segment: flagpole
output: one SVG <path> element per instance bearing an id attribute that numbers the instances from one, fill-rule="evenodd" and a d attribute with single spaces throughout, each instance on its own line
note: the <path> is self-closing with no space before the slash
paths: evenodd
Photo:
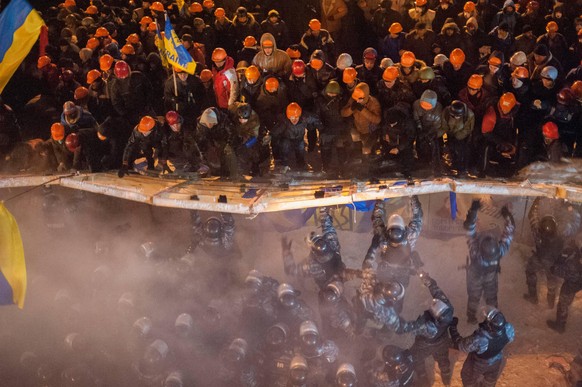
<path id="1" fill-rule="evenodd" d="M 176 99 L 175 103 L 176 109 L 177 112 L 178 110 L 178 98 L 177 100 L 178 94 L 177 84 L 175 68 L 176 67 L 172 66 L 173 79 L 174 87 L 174 92 Z"/>

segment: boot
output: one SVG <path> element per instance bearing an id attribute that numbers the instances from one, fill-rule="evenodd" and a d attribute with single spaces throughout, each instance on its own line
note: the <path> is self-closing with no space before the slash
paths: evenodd
<path id="1" fill-rule="evenodd" d="M 549 328 L 561 334 L 565 332 L 565 322 L 560 321 L 548 320 L 546 322 Z"/>
<path id="2" fill-rule="evenodd" d="M 548 307 L 549 309 L 553 309 L 555 304 L 556 294 L 554 291 L 548 291 L 547 296 Z"/>
<path id="3" fill-rule="evenodd" d="M 537 305 L 538 304 L 538 300 L 537 295 L 533 295 L 530 293 L 525 293 L 524 295 L 523 293 L 523 298 L 527 301 L 533 304 L 533 305 Z"/>

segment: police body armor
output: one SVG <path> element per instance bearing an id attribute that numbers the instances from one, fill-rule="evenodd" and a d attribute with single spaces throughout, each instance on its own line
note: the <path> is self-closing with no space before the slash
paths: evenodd
<path id="1" fill-rule="evenodd" d="M 377 278 L 380 282 L 397 281 L 401 283 L 406 287 L 409 283 L 409 279 L 411 266 L 411 250 L 409 244 L 404 244 L 396 247 L 390 246 L 389 245 L 386 251 L 381 254 L 381 259 L 378 265 L 377 274 Z"/>
<path id="2" fill-rule="evenodd" d="M 425 331 L 430 332 L 430 336 L 424 335 L 415 335 L 415 341 L 423 342 L 429 344 L 434 344 L 444 339 L 446 340 L 448 337 L 448 329 L 449 323 L 445 322 L 441 324 L 435 321 L 434 317 L 430 313 L 429 311 L 425 311 L 422 318 L 424 320 L 424 324 L 429 325 L 429 328 Z"/>
<path id="3" fill-rule="evenodd" d="M 494 359 L 499 355 L 500 355 L 503 349 L 510 341 L 509 337 L 507 335 L 505 328 L 499 334 L 494 336 L 489 332 L 480 324 L 482 329 L 484 329 L 489 334 L 490 338 L 488 344 L 487 350 L 480 354 L 475 355 L 477 358 L 490 361 Z"/>
<path id="4" fill-rule="evenodd" d="M 267 353 L 264 362 L 262 366 L 264 370 L 265 376 L 264 380 L 266 385 L 274 387 L 286 387 L 290 369 L 290 365 L 293 354 L 289 352 L 285 351 L 280 353 Z"/>

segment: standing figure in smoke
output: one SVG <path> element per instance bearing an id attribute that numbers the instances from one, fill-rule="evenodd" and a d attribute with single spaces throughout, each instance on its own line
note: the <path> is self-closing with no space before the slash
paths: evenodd
<path id="1" fill-rule="evenodd" d="M 322 325 L 324 333 L 329 337 L 336 340 L 347 337 L 354 338 L 356 329 L 354 312 L 351 306 L 346 299 L 344 295 L 344 287 L 341 281 L 332 281 L 324 289 L 319 291 L 319 308 Z"/>
<path id="2" fill-rule="evenodd" d="M 248 344 L 243 338 L 235 338 L 221 356 L 222 360 L 222 367 L 220 373 L 220 379 L 224 382 L 224 386 L 259 387 L 258 377 L 249 348 Z"/>
<path id="3" fill-rule="evenodd" d="M 329 340 L 324 340 L 321 336 L 315 322 L 308 320 L 302 322 L 299 329 L 300 343 L 300 353 L 307 361 L 310 372 L 310 376 L 321 385 L 325 385 L 325 381 L 329 379 L 335 369 L 333 365 L 336 361 L 339 353 L 339 349 L 333 341 Z"/>
<path id="4" fill-rule="evenodd" d="M 484 387 L 494 387 L 501 372 L 503 363 L 503 350 L 506 345 L 513 341 L 515 337 L 515 333 L 513 325 L 506 321 L 505 317 L 498 309 L 488 306 L 484 308 L 484 321 L 479 324 L 479 328 L 470 336 L 462 338 L 457 329 L 458 319 L 455 317 L 449 328 L 449 332 L 455 347 L 461 351 L 468 354 L 461 371 L 461 378 L 464 387 L 472 387 L 480 385 Z M 478 381 L 481 376 L 483 377 L 483 383 L 478 385 Z"/>
<path id="5" fill-rule="evenodd" d="M 448 333 L 448 328 L 453 319 L 454 309 L 449 299 L 437 284 L 435 280 L 426 273 L 421 272 L 420 277 L 422 282 L 429 290 L 433 298 L 431 307 L 418 317 L 416 321 L 405 325 L 404 332 L 415 330 L 417 333 L 411 352 L 414 359 L 418 387 L 431 385 L 426 369 L 425 360 L 428 356 L 433 356 L 439 367 L 442 381 L 445 386 L 451 386 L 452 370 L 450 360 L 448 354 L 451 343 Z"/>
<path id="6" fill-rule="evenodd" d="M 276 321 L 277 299 L 277 290 L 280 284 L 277 280 L 262 274 L 257 270 L 254 269 L 250 271 L 245 280 L 245 293 L 242 300 L 242 328 L 245 337 L 262 335 L 264 331 Z"/>
<path id="7" fill-rule="evenodd" d="M 329 282 L 337 280 L 342 281 L 349 280 L 357 276 L 357 271 L 346 269 L 341 257 L 339 240 L 328 208 L 324 207 L 319 209 L 319 218 L 322 230 L 322 235 L 317 235 L 313 231 L 307 239 L 311 251 L 309 257 L 304 260 L 301 264 L 296 264 L 291 251 L 291 241 L 284 236 L 282 238 L 283 258 L 285 273 L 291 276 L 308 277 L 312 277 L 320 289 L 323 290 Z"/>
<path id="8" fill-rule="evenodd" d="M 267 329 L 265 335 L 264 342 L 260 351 L 259 364 L 262 371 L 264 385 L 272 387 L 286 387 L 292 359 L 293 357 L 293 344 L 291 340 L 289 328 L 285 323 L 278 323 Z"/>
<path id="9" fill-rule="evenodd" d="M 535 244 L 535 250 L 533 255 L 529 259 L 525 270 L 528 293 L 524 294 L 524 299 L 536 305 L 538 301 L 537 286 L 538 274 L 544 273 L 547 280 L 547 300 L 549 308 L 553 308 L 556 300 L 556 294 L 559 283 L 559 278 L 552 274 L 550 268 L 556 264 L 564 247 L 564 243 L 567 238 L 571 237 L 578 231 L 580 224 L 580 214 L 570 206 L 561 214 L 557 213 L 559 209 L 552 214 L 546 215 L 540 218 L 540 209 L 541 197 L 537 197 L 534 201 L 528 215 L 531 229 Z M 556 217 L 561 215 L 560 220 L 560 225 Z"/>
<path id="10" fill-rule="evenodd" d="M 464 226 L 467 231 L 469 251 L 466 268 L 467 274 L 466 282 L 468 295 L 467 320 L 469 324 L 477 323 L 476 314 L 480 299 L 484 294 L 486 304 L 497 308 L 498 279 L 501 258 L 509 251 L 515 229 L 515 220 L 506 205 L 501 210 L 501 214 L 505 221 L 505 225 L 500 239 L 490 231 L 476 233 L 477 215 L 481 205 L 480 200 L 474 200 L 467 214 Z"/>
<path id="11" fill-rule="evenodd" d="M 290 328 L 292 332 L 297 332 L 301 323 L 306 320 L 315 320 L 315 315 L 312 310 L 303 299 L 299 299 L 300 292 L 294 289 L 290 284 L 283 283 L 279 285 L 277 292 L 279 303 L 278 302 L 277 314 L 278 320 L 286 323 Z"/>
<path id="12" fill-rule="evenodd" d="M 582 288 L 582 255 L 576 246 L 569 246 L 564 251 L 561 258 L 558 262 L 552 269 L 552 274 L 564 279 L 560 292 L 556 315 L 556 321 L 551 320 L 547 320 L 547 325 L 552 329 L 560 333 L 564 333 L 568 314 L 568 309 L 573 302 L 576 295 Z"/>
<path id="13" fill-rule="evenodd" d="M 376 201 L 372 216 L 372 220 L 374 232 L 372 243 L 368 250 L 362 266 L 363 269 L 370 268 L 377 270 L 379 281 L 399 281 L 404 287 L 408 286 L 410 273 L 416 271 L 412 268 L 421 264 L 417 256 L 413 254 L 413 249 L 422 229 L 423 212 L 419 198 L 415 194 L 411 199 L 412 219 L 406 227 L 403 218 L 398 214 L 389 215 L 387 226 L 384 222 L 385 213 L 384 202 L 380 200 Z"/>
<path id="14" fill-rule="evenodd" d="M 235 227 L 233 215 L 226 213 L 221 213 L 220 218 L 214 217 L 209 217 L 203 223 L 198 211 L 194 209 L 191 213 L 192 234 L 191 243 L 187 250 L 188 253 L 193 254 L 199 257 L 201 252 L 205 257 L 199 258 L 197 264 L 199 265 L 201 277 L 207 282 L 210 288 L 214 288 L 231 284 L 235 281 L 238 274 L 238 254 L 234 240 Z"/>

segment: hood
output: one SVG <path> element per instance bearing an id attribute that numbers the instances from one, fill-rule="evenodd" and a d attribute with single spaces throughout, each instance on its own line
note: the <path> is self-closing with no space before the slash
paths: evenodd
<path id="1" fill-rule="evenodd" d="M 441 34 L 445 34 L 445 31 L 448 29 L 452 29 L 456 32 L 454 33 L 460 33 L 460 29 L 459 28 L 455 22 L 446 22 L 441 29 Z"/>
<path id="2" fill-rule="evenodd" d="M 360 83 L 355 86 L 355 89 L 359 89 L 363 91 L 364 93 L 364 101 L 367 103 L 369 99 L 370 93 L 370 89 L 368 84 L 363 82 Z"/>
<path id="3" fill-rule="evenodd" d="M 277 45 L 276 41 L 274 37 L 271 33 L 263 33 L 260 39 L 260 45 L 262 50 L 263 48 L 263 42 L 266 40 L 271 40 L 273 43 L 273 51 L 274 53 L 277 49 Z"/>
<path id="4" fill-rule="evenodd" d="M 471 24 L 474 25 L 478 30 L 479 26 L 478 21 L 476 17 L 471 17 L 466 21 L 465 25 Z"/>
<path id="5" fill-rule="evenodd" d="M 253 15 L 249 12 L 247 14 L 247 22 L 243 24 L 244 23 L 240 22 L 237 14 L 233 19 L 233 23 L 235 26 L 238 25 L 244 25 L 248 24 L 251 25 L 255 23 L 256 23 L 256 21 Z"/>
<path id="6" fill-rule="evenodd" d="M 515 11 L 515 3 L 511 0 L 506 0 L 503 5 L 503 8 L 501 9 L 505 10 L 508 7 L 512 7 Z"/>

